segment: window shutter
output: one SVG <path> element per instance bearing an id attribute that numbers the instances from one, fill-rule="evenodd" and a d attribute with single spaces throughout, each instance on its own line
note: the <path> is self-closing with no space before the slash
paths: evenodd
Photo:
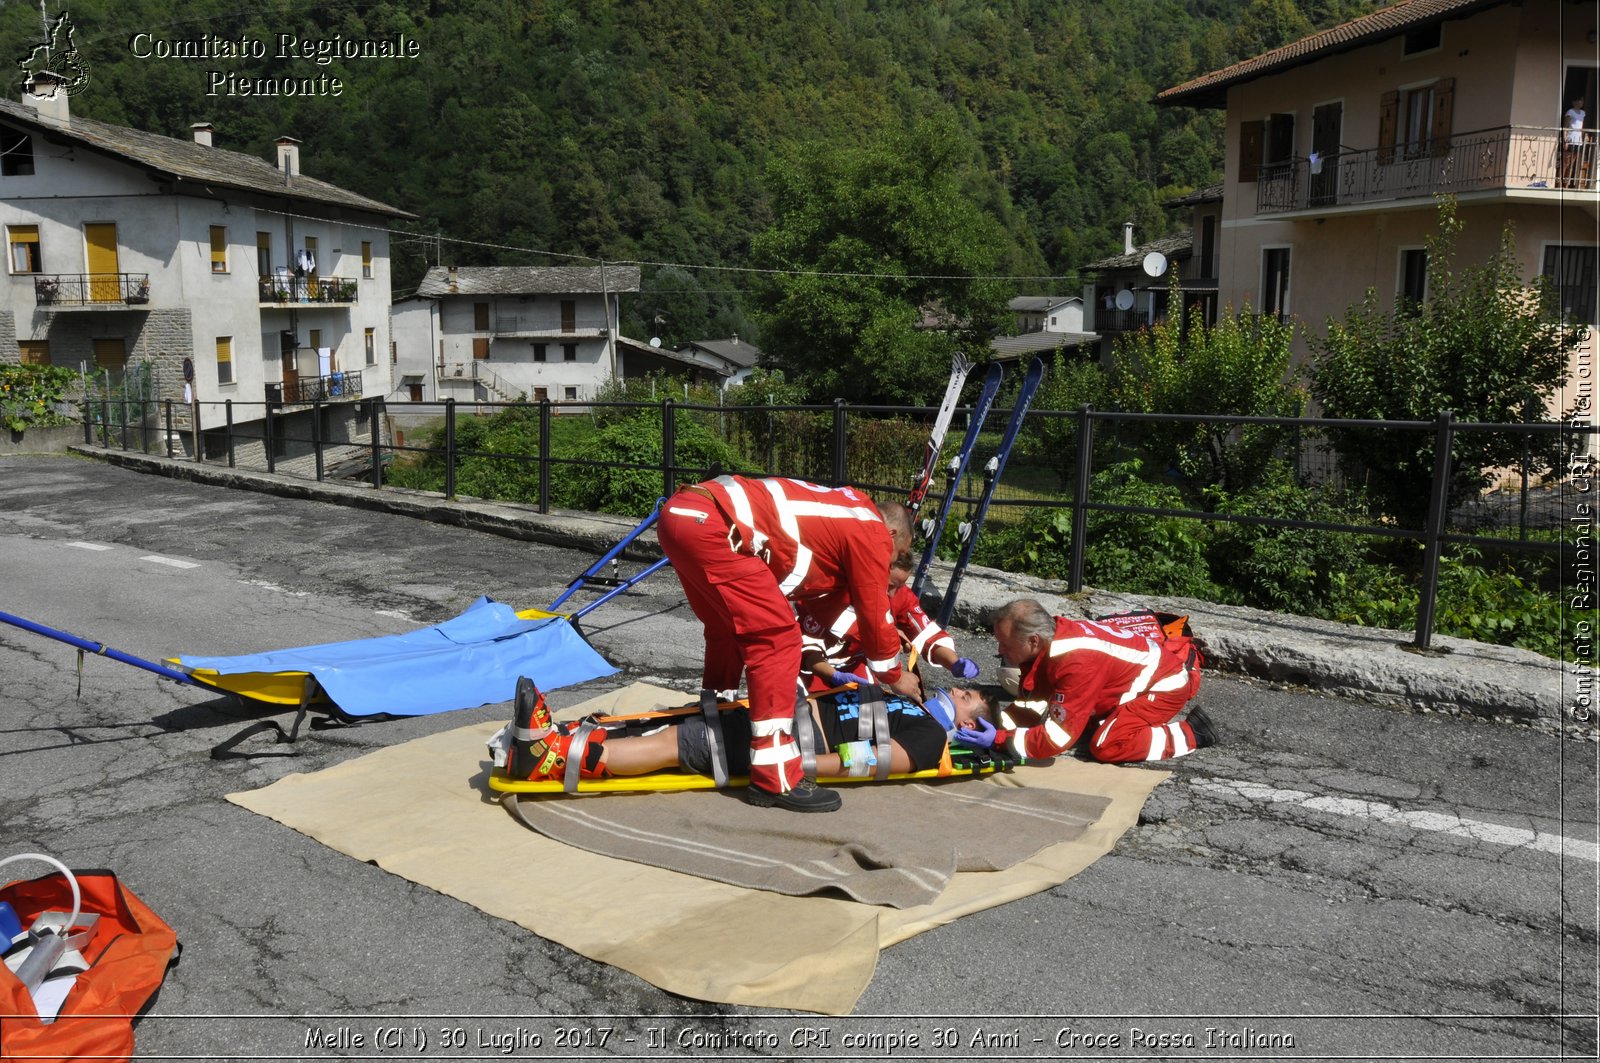
<path id="1" fill-rule="evenodd" d="M 473 357 L 481 360 L 490 358 L 490 340 L 486 337 L 474 337 L 472 341 Z"/>
<path id="2" fill-rule="evenodd" d="M 1377 163 L 1385 165 L 1393 162 L 1396 141 L 1398 118 L 1399 94 L 1397 90 L 1390 90 L 1380 97 L 1380 109 Z"/>
<path id="3" fill-rule="evenodd" d="M 1254 182 L 1258 180 L 1259 170 L 1262 162 L 1265 124 L 1261 121 L 1242 122 L 1240 128 L 1239 163 L 1239 182 Z"/>
<path id="4" fill-rule="evenodd" d="M 1434 101 L 1432 127 L 1430 131 L 1433 156 L 1445 155 L 1449 151 L 1453 120 L 1453 100 L 1454 78 L 1443 78 L 1434 87 Z"/>

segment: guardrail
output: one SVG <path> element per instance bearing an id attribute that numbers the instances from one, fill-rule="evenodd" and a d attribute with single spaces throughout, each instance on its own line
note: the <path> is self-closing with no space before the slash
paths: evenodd
<path id="1" fill-rule="evenodd" d="M 268 402 L 290 405 L 335 401 L 353 401 L 362 398 L 363 374 L 359 371 L 341 372 L 316 377 L 302 377 L 292 381 L 266 383 L 265 388 Z"/>
<path id="2" fill-rule="evenodd" d="M 147 304 L 150 297 L 150 285 L 147 273 L 89 273 L 85 274 L 57 274 L 37 275 L 33 281 L 37 306 L 91 306 L 117 304 L 133 306 Z"/>

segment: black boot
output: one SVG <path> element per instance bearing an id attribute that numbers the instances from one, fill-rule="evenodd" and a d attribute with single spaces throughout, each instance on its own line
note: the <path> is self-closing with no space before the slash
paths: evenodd
<path id="1" fill-rule="evenodd" d="M 786 792 L 776 793 L 749 786 L 744 790 L 747 803 L 760 807 L 778 807 L 797 812 L 831 812 L 841 807 L 842 799 L 836 791 L 820 786 L 808 776 Z"/>

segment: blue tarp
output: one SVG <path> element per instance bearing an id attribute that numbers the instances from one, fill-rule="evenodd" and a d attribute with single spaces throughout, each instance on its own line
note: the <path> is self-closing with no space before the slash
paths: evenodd
<path id="1" fill-rule="evenodd" d="M 309 672 L 344 713 L 355 716 L 379 714 L 423 715 L 513 700 L 517 678 L 526 674 L 543 689 L 556 689 L 614 673 L 618 670 L 588 645 L 565 618 L 520 619 L 510 606 L 482 597 L 459 616 L 435 626 L 404 634 L 229 657 L 179 657 L 185 667 L 213 669 L 222 674 Z"/>

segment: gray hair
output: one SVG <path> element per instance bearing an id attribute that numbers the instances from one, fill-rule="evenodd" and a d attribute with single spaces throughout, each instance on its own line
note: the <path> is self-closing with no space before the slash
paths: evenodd
<path id="1" fill-rule="evenodd" d="M 1001 607 L 994 616 L 994 622 L 997 626 L 1002 620 L 1008 622 L 1012 635 L 1020 637 L 1037 636 L 1049 641 L 1053 637 L 1055 629 L 1055 619 L 1037 600 L 1024 598 L 1015 600 Z"/>

